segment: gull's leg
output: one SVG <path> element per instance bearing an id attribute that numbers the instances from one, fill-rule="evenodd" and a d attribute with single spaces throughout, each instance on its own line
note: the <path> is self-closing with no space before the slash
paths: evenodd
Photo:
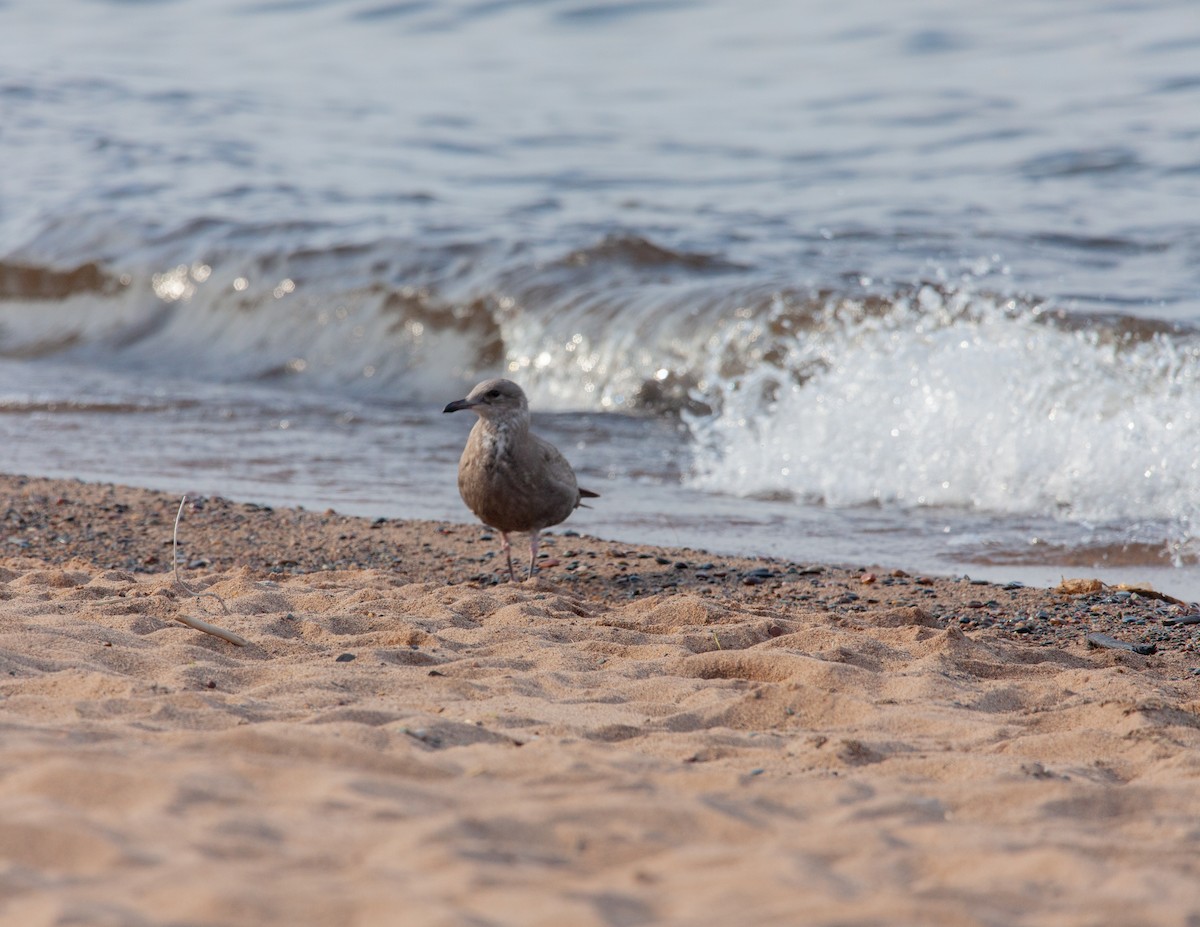
<path id="1" fill-rule="evenodd" d="M 539 537 L 540 531 L 534 530 L 530 536 L 530 552 L 531 556 L 529 568 L 528 578 L 532 578 L 536 569 L 536 562 L 538 550 Z"/>
<path id="2" fill-rule="evenodd" d="M 507 563 L 510 576 L 510 581 L 515 582 L 515 572 L 512 559 L 511 548 L 511 544 L 506 532 L 501 532 L 501 548 L 507 558 Z"/>

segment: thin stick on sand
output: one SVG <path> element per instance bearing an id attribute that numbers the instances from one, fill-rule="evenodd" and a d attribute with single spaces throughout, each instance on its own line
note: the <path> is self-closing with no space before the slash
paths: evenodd
<path id="1" fill-rule="evenodd" d="M 234 633 L 200 619 L 184 615 L 174 615 L 175 619 L 186 625 L 195 629 L 222 639 L 237 646 L 248 646 L 250 642 Z"/>
<path id="2" fill-rule="evenodd" d="M 181 499 L 174 524 L 173 539 L 173 564 L 174 578 L 176 585 L 192 596 L 198 598 L 210 597 L 216 599 L 220 605 L 224 614 L 229 615 L 229 610 L 222 598 L 215 593 L 198 590 L 188 585 L 182 578 L 179 571 L 178 544 L 178 531 L 182 514 L 187 498 L 185 494 Z"/>
<path id="3" fill-rule="evenodd" d="M 223 599 L 215 593 L 202 591 L 190 586 L 180 577 L 178 551 L 178 531 L 182 514 L 187 498 L 185 494 L 181 499 L 174 524 L 173 537 L 173 572 L 176 585 L 192 596 L 198 599 L 208 597 L 215 598 L 226 615 L 231 614 Z M 234 633 L 197 618 L 176 614 L 175 619 L 193 628 L 217 637 L 238 646 L 247 646 L 249 642 Z"/>

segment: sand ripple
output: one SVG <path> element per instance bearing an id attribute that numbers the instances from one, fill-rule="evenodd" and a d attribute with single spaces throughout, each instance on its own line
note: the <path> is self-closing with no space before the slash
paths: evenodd
<path id="1" fill-rule="evenodd" d="M 0 609 L 0 858 L 4 924 L 185 924 L 631 925 L 650 924 L 1180 924 L 1199 909 L 1200 702 L 1195 682 L 1172 660 L 972 636 L 914 609 L 876 609 L 833 623 L 823 610 L 729 604 L 680 593 L 616 604 L 578 597 L 544 582 L 481 588 L 405 583 L 386 571 L 342 571 L 281 578 L 235 568 L 199 580 L 229 606 L 179 595 L 169 577 L 11 559 L 3 564 Z M 180 612 L 205 617 L 252 641 L 239 649 L 174 621 Z"/>

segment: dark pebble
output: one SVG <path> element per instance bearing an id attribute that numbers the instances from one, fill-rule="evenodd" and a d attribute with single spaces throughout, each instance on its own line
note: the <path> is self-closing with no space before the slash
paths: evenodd
<path id="1" fill-rule="evenodd" d="M 1140 655 L 1150 655 L 1155 653 L 1157 649 L 1154 644 L 1135 644 L 1117 639 L 1103 633 L 1091 633 L 1086 636 L 1086 641 L 1089 647 L 1113 649 L 1130 651 Z"/>
<path id="2" fill-rule="evenodd" d="M 355 655 L 350 653 L 343 653 L 336 658 L 335 662 L 343 663 L 350 662 L 356 659 Z"/>

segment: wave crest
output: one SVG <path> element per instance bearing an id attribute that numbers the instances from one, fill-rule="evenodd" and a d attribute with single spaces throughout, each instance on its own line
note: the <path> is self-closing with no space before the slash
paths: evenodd
<path id="1" fill-rule="evenodd" d="M 739 355 L 743 344 L 759 344 L 757 361 L 730 377 L 719 366 L 720 351 L 711 358 L 705 395 L 715 414 L 686 417 L 697 447 L 693 481 L 698 487 L 737 494 L 783 493 L 830 505 L 952 506 L 1015 514 L 1053 515 L 1079 521 L 1167 524 L 1178 547 L 1195 545 L 1200 516 L 1200 343 L 1195 336 L 1143 330 L 1137 326 L 1063 326 L 1039 304 L 926 286 L 876 308 L 854 300 L 830 300 L 807 338 L 779 338 L 777 320 L 788 318 L 784 307 L 771 318 L 748 320 L 726 333 L 726 350 Z"/>

